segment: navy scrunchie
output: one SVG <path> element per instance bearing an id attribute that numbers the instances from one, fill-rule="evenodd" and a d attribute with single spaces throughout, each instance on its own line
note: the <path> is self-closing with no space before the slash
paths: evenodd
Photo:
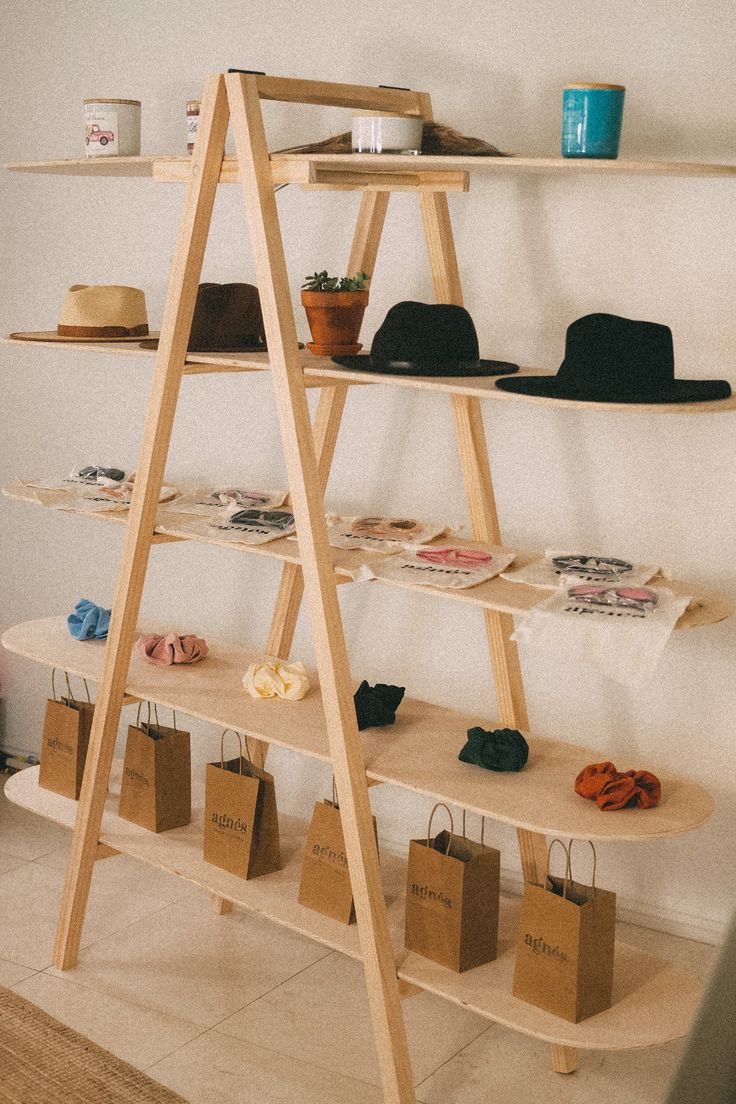
<path id="1" fill-rule="evenodd" d="M 354 695 L 354 699 L 359 731 L 372 727 L 379 727 L 394 724 L 396 711 L 405 694 L 405 688 L 386 684 L 376 684 L 373 688 L 364 679 Z"/>
<path id="2" fill-rule="evenodd" d="M 460 761 L 477 765 L 493 771 L 520 771 L 528 761 L 529 748 L 526 740 L 518 730 L 502 729 L 487 731 L 478 726 L 467 730 L 468 740 L 461 750 L 458 757 Z"/>
<path id="3" fill-rule="evenodd" d="M 94 639 L 103 640 L 107 638 L 111 614 L 111 610 L 96 605 L 89 600 L 84 599 L 77 602 L 74 612 L 69 615 L 67 621 L 70 634 L 78 640 Z"/>

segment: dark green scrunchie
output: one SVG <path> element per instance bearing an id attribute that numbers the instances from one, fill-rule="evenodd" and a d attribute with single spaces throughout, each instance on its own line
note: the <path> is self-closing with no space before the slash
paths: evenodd
<path id="1" fill-rule="evenodd" d="M 519 731 L 510 729 L 502 729 L 487 731 L 479 727 L 473 727 L 467 731 L 468 740 L 461 750 L 458 757 L 460 761 L 473 764 L 494 771 L 520 771 L 528 761 L 529 748 L 525 739 Z"/>

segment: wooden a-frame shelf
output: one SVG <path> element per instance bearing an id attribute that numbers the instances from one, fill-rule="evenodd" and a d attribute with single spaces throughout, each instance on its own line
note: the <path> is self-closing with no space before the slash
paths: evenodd
<path id="1" fill-rule="evenodd" d="M 570 1024 L 514 997 L 511 991 L 519 901 L 502 896 L 499 925 L 499 957 L 493 962 L 460 975 L 403 949 L 406 863 L 386 851 L 381 855 L 381 871 L 399 977 L 511 1028 L 553 1044 L 583 1049 L 612 1050 L 641 1048 L 664 1044 L 686 1034 L 700 996 L 701 986 L 696 979 L 684 971 L 621 942 L 616 944 L 613 1004 L 610 1009 L 579 1024 Z M 100 843 L 197 884 L 218 897 L 293 930 L 355 959 L 362 960 L 357 925 L 346 926 L 299 904 L 298 893 L 307 824 L 293 817 L 279 816 L 282 870 L 247 882 L 202 860 L 203 792 L 201 782 L 195 777 L 192 788 L 192 823 L 157 835 L 117 816 L 122 762 L 116 759 L 112 767 L 109 792 L 100 830 Z M 6 797 L 22 807 L 69 828 L 73 828 L 78 803 L 39 787 L 37 766 L 18 773 L 6 784 Z"/>
<path id="2" fill-rule="evenodd" d="M 535 605 L 549 597 L 550 591 L 504 579 L 499 576 L 471 588 L 454 590 L 428 586 L 419 587 L 403 580 L 379 578 L 371 581 L 377 585 L 399 587 L 420 595 L 441 598 L 521 617 Z M 301 566 L 298 540 L 280 538 L 261 545 L 239 544 L 199 533 L 189 532 L 184 525 L 187 515 L 166 508 L 164 503 L 159 509 L 152 542 L 157 544 L 184 541 L 209 544 L 236 552 L 268 557 Z M 690 596 L 694 601 L 677 622 L 675 629 L 695 628 L 715 624 L 733 615 L 734 605 L 725 598 L 701 587 L 656 575 L 651 584 L 666 586 L 677 594 Z M 6 497 L 81 517 L 126 524 L 127 512 L 91 512 L 72 506 L 49 505 L 43 501 L 44 490 L 15 483 L 2 488 L 1 493 Z M 334 572 L 342 583 L 353 581 L 354 573 L 364 564 L 375 562 L 381 554 L 362 550 L 330 548 Z M 450 544 L 479 549 L 481 543 L 452 537 L 439 537 L 429 543 L 440 546 Z M 542 552 L 518 551 L 510 569 L 519 568 L 540 558 Z"/>
<path id="3" fill-rule="evenodd" d="M 658 770 L 664 793 L 661 803 L 653 810 L 628 809 L 608 816 L 573 792 L 573 780 L 584 766 L 601 758 L 600 751 L 529 735 L 530 759 L 523 772 L 505 774 L 487 771 L 456 759 L 468 728 L 485 723 L 486 718 L 405 697 L 392 727 L 365 730 L 361 737 L 363 760 L 368 778 L 445 801 L 528 831 L 584 839 L 631 841 L 658 839 L 688 832 L 708 822 L 715 802 L 702 787 Z M 175 669 L 153 667 L 134 654 L 125 685 L 127 692 L 137 698 L 179 710 L 185 714 L 316 759 L 329 761 L 329 745 L 317 675 L 311 673 L 312 687 L 306 699 L 297 703 L 249 698 L 242 686 L 242 675 L 249 664 L 265 658 L 261 651 L 209 641 L 209 656 L 202 663 Z M 8 651 L 99 683 L 101 679 L 105 642 L 76 640 L 69 634 L 65 617 L 29 621 L 6 631 L 1 642 Z"/>
<path id="4" fill-rule="evenodd" d="M 501 545 L 502 541 L 488 459 L 480 399 L 544 403 L 560 408 L 637 413 L 703 413 L 736 409 L 736 397 L 714 403 L 624 406 L 558 401 L 497 391 L 494 379 L 417 379 L 351 371 L 299 352 L 274 186 L 291 183 L 307 189 L 363 192 L 346 271 L 373 272 L 391 191 L 417 192 L 436 301 L 463 304 L 446 192 L 468 190 L 471 174 L 499 177 L 544 173 L 570 179 L 603 175 L 732 178 L 736 165 L 643 161 L 589 161 L 535 158 L 381 157 L 268 151 L 261 99 L 335 106 L 434 118 L 428 93 L 242 74 L 211 74 L 204 88 L 195 155 L 14 163 L 13 171 L 92 176 L 139 176 L 187 186 L 165 307 L 107 645 L 73 642 L 62 618 L 25 624 L 6 633 L 5 646 L 31 658 L 100 680 L 85 773 L 77 811 L 53 958 L 60 970 L 76 963 L 99 839 L 116 839 L 116 850 L 142 854 L 174 849 L 160 864 L 180 874 L 173 833 L 154 837 L 110 820 L 107 789 L 125 691 L 253 735 L 253 752 L 262 763 L 269 741 L 332 762 L 338 792 L 374 1031 L 386 1104 L 412 1104 L 415 1095 L 397 979 L 394 908 L 386 910 L 366 780 L 385 782 L 463 806 L 516 826 L 524 881 L 542 883 L 547 860 L 545 833 L 610 840 L 662 839 L 696 828 L 711 816 L 713 801 L 699 786 L 663 774 L 665 798 L 654 811 L 628 810 L 608 817 L 574 794 L 570 784 L 580 767 L 606 753 L 533 737 L 529 765 L 518 777 L 495 776 L 456 760 L 466 729 L 480 718 L 405 699 L 393 729 L 357 732 L 352 680 L 336 587 L 345 564 L 328 545 L 323 498 L 349 387 L 377 383 L 445 393 L 451 407 L 474 542 Z M 300 704 L 249 701 L 240 684 L 245 665 L 261 653 L 216 644 L 201 668 L 163 672 L 130 663 L 150 548 L 163 537 L 156 532 L 162 483 L 183 375 L 267 370 L 271 372 L 291 500 L 300 536 L 299 546 L 262 550 L 284 561 L 266 653 L 288 658 L 303 594 L 308 598 L 320 687 Z M 455 976 L 414 955 L 400 952 L 398 976 L 515 1028 L 549 1041 L 553 1070 L 572 1072 L 576 1046 L 602 1049 L 651 1045 L 685 1031 L 695 1004 L 695 987 L 676 971 L 620 947 L 617 966 L 621 980 L 612 1009 L 579 1025 L 570 1025 L 511 998 L 512 950 L 508 944 L 497 963 Z M 242 189 L 270 354 L 189 354 L 186 349 L 218 183 L 237 182 Z M 522 673 L 513 634 L 513 613 L 498 582 L 463 599 L 480 605 L 502 725 L 528 730 Z M 257 894 L 268 894 L 269 878 L 234 885 L 203 875 L 197 847 L 198 877 L 221 899 L 257 908 Z M 29 771 L 8 785 L 45 815 L 55 816 Z M 69 343 L 65 348 L 105 355 L 153 356 L 138 348 Z M 712 622 L 731 611 L 709 597 L 690 614 Z M 262 907 L 282 924 L 295 904 L 282 893 L 278 903 Z M 307 405 L 306 387 L 322 388 L 313 422 Z M 224 156 L 228 126 L 234 134 L 237 158 Z M 511 603 L 525 601 L 521 586 Z"/>
<path id="5" fill-rule="evenodd" d="M 338 385 L 382 385 L 496 401 L 530 403 L 558 408 L 586 410 L 599 413 L 624 412 L 629 416 L 639 414 L 700 414 L 733 412 L 736 408 L 736 392 L 726 399 L 681 403 L 607 403 L 529 395 L 498 389 L 494 377 L 433 377 L 381 374 L 341 367 L 329 359 L 302 352 L 301 359 L 304 386 L 320 388 Z M 271 366 L 266 353 L 187 353 L 183 370 L 185 376 L 222 373 L 245 373 L 271 371 Z M 142 349 L 134 344 L 109 342 L 104 344 L 24 340 L 10 335 L 0 341 L 16 346 L 49 348 L 106 355 L 132 356 L 141 359 L 155 357 L 154 350 Z M 521 367 L 520 374 L 540 376 L 555 375 L 538 369 Z"/>

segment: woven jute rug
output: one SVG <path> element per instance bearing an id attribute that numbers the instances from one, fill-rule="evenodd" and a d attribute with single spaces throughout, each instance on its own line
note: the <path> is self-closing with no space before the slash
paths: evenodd
<path id="1" fill-rule="evenodd" d="M 141 1072 L 55 1019 L 12 991 L 0 987 L 0 1104 L 187 1104 L 182 1097 L 155 1082 Z"/>

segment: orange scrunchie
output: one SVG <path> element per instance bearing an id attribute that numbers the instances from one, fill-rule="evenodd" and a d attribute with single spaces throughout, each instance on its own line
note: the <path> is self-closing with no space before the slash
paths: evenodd
<path id="1" fill-rule="evenodd" d="M 574 786 L 576 792 L 585 799 L 595 800 L 601 811 L 614 811 L 629 807 L 652 808 L 659 803 L 661 796 L 661 784 L 655 775 L 647 770 L 618 772 L 613 763 L 608 761 L 587 766 L 577 776 Z"/>

